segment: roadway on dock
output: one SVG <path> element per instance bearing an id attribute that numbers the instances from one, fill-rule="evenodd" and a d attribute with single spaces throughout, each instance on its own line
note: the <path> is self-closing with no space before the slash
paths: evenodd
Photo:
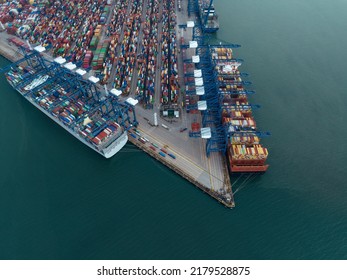
<path id="1" fill-rule="evenodd" d="M 136 111 L 139 123 L 138 129 L 143 136 L 161 147 L 168 146 L 167 150 L 172 153 L 177 157 L 175 163 L 207 188 L 219 194 L 229 194 L 231 197 L 231 190 L 230 181 L 225 180 L 225 172 L 227 172 L 223 155 L 219 153 L 212 153 L 208 159 L 206 155 L 206 141 L 200 138 L 190 138 L 187 131 L 181 133 L 179 124 L 172 125 L 164 120 L 159 119 L 159 126 L 157 127 L 150 125 L 144 118 L 151 120 L 153 119 L 153 112 L 138 107 Z M 165 129 L 161 124 L 165 125 L 170 129 Z M 184 121 L 188 121 L 186 118 Z M 170 157 L 168 160 L 172 160 Z"/>

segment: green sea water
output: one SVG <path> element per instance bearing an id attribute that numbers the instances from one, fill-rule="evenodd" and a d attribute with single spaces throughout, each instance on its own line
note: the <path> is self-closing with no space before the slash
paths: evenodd
<path id="1" fill-rule="evenodd" d="M 241 44 L 242 48 L 235 50 L 235 55 L 245 60 L 242 70 L 251 74 L 250 78 L 257 93 L 250 101 L 263 107 L 254 113 L 260 130 L 271 131 L 272 137 L 263 140 L 270 152 L 268 173 L 244 185 L 235 195 L 236 209 L 230 210 L 225 208 L 165 167 L 130 144 L 113 158 L 106 160 L 70 135 L 34 107 L 10 87 L 1 75 L 0 82 L 0 259 L 347 259 L 347 253 L 347 90 L 347 35 L 347 1 L 341 0 L 324 1 L 320 0 L 216 0 L 215 5 L 220 17 L 221 28 L 217 35 L 220 40 Z M 0 66 L 6 65 L 7 60 L 0 58 Z"/>

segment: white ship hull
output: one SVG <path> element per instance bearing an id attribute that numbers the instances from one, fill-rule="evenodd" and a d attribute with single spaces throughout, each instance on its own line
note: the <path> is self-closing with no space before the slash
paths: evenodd
<path id="1" fill-rule="evenodd" d="M 26 97 L 23 93 L 17 90 L 21 95 L 37 108 L 46 115 L 59 125 L 64 128 L 64 129 L 75 137 L 80 141 L 86 145 L 106 158 L 110 158 L 116 154 L 118 152 L 124 147 L 128 140 L 128 137 L 126 132 L 124 132 L 114 141 L 107 147 L 100 150 L 98 149 L 92 144 L 88 142 L 77 133 L 66 126 L 58 119 L 53 116 L 43 108 L 33 101 L 30 97 Z M 12 85 L 10 81 L 9 83 Z"/>

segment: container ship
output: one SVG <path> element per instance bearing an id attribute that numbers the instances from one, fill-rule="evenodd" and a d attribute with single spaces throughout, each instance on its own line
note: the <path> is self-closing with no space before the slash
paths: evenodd
<path id="1" fill-rule="evenodd" d="M 231 173 L 263 173 L 270 167 L 266 163 L 269 151 L 260 144 L 260 137 L 261 133 L 257 131 L 257 126 L 252 114 L 252 110 L 253 106 L 248 102 L 248 96 L 255 92 L 245 89 L 246 82 L 242 81 L 241 74 L 238 68 L 241 66 L 242 61 L 233 58 L 233 53 L 231 48 L 216 47 L 211 50 L 212 59 L 216 61 L 215 71 L 217 72 L 218 86 L 219 93 L 222 97 L 222 122 L 228 136 L 227 153 Z"/>
<path id="2" fill-rule="evenodd" d="M 106 158 L 110 158 L 114 155 L 127 143 L 128 137 L 122 126 L 119 125 L 116 120 L 109 117 L 109 115 L 104 114 L 102 106 L 94 100 L 92 96 L 86 96 L 77 90 L 70 90 L 62 84 L 57 83 L 45 85 L 46 81 L 51 78 L 48 74 L 41 74 L 28 66 L 24 67 L 15 64 L 5 75 L 9 84 L 31 103 L 71 134 L 86 145 Z"/>

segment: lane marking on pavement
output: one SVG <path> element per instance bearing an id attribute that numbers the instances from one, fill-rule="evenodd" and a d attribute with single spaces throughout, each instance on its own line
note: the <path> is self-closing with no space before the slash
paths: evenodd
<path id="1" fill-rule="evenodd" d="M 223 187 L 224 183 L 224 178 L 223 180 L 217 177 L 213 174 L 210 172 L 209 171 L 211 170 L 207 170 L 203 168 L 202 168 L 188 158 L 184 156 L 179 152 L 176 151 L 176 150 L 169 148 L 173 151 L 178 155 L 184 160 L 185 160 L 193 165 L 201 171 L 206 172 L 209 177 L 211 182 L 211 176 L 222 184 Z M 147 133 L 142 130 L 138 128 L 136 128 L 148 137 L 153 139 L 159 143 L 163 146 L 165 145 L 162 141 L 152 135 L 147 134 Z M 206 157 L 205 153 L 202 153 L 208 162 L 209 165 L 209 159 Z M 210 189 L 213 185 L 210 181 L 211 186 L 209 187 Z M 202 146 L 200 144 L 200 150 Z"/>

